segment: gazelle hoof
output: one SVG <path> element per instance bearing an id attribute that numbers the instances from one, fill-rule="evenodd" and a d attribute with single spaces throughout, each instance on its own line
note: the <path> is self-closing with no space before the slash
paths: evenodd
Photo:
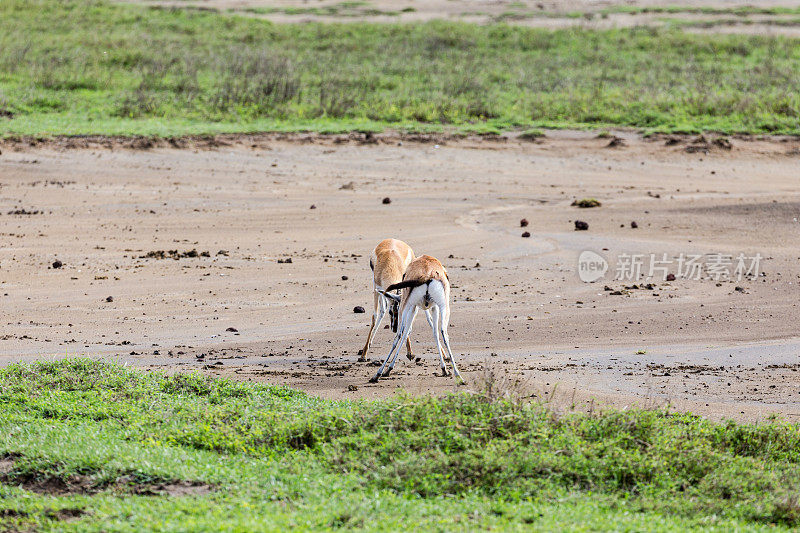
<path id="1" fill-rule="evenodd" d="M 377 376 L 372 377 L 369 381 L 369 383 L 377 383 L 379 378 L 379 376 L 375 375 Z"/>
<path id="2" fill-rule="evenodd" d="M 390 374 L 392 369 L 390 368 L 388 369 L 386 369 L 382 375 L 382 377 L 388 377 Z"/>
<path id="3" fill-rule="evenodd" d="M 450 375 L 447 371 L 448 370 L 442 369 L 441 377 L 446 377 Z"/>
<path id="4" fill-rule="evenodd" d="M 456 379 L 456 382 L 457 386 L 462 386 L 467 384 L 465 380 L 460 376 L 459 375 Z"/>
<path id="5" fill-rule="evenodd" d="M 367 361 L 366 357 L 362 356 L 360 357 L 359 357 L 357 361 L 360 362 L 365 362 Z"/>
<path id="6" fill-rule="evenodd" d="M 416 356 L 415 355 L 415 354 L 409 352 L 408 354 L 407 352 L 407 358 L 412 361 L 414 361 Z"/>

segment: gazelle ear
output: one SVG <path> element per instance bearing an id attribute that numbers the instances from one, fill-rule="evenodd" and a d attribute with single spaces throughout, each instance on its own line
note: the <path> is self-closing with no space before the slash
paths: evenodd
<path id="1" fill-rule="evenodd" d="M 383 291 L 382 290 L 382 294 L 387 297 L 399 303 L 401 300 L 401 296 Z"/>

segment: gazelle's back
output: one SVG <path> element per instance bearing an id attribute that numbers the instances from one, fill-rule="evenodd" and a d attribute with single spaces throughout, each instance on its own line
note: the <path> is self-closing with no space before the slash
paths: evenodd
<path id="1" fill-rule="evenodd" d="M 447 273 L 441 262 L 437 259 L 428 255 L 422 255 L 412 261 L 407 267 L 405 276 L 402 278 L 405 280 L 413 280 L 425 282 L 433 279 L 437 279 L 444 282 L 447 278 Z"/>
<path id="2" fill-rule="evenodd" d="M 382 241 L 378 244 L 373 252 L 371 260 L 376 285 L 384 289 L 389 286 L 402 280 L 408 266 L 415 258 L 414 253 L 410 246 L 404 242 L 397 239 L 388 238 Z"/>
<path id="3" fill-rule="evenodd" d="M 404 282 L 415 282 L 415 284 L 420 285 L 436 279 L 441 282 L 446 291 L 449 291 L 449 282 L 446 270 L 439 260 L 429 255 L 422 255 L 411 262 L 406 269 L 403 279 Z M 403 293 L 403 297 L 406 299 L 411 288 L 406 288 Z"/>

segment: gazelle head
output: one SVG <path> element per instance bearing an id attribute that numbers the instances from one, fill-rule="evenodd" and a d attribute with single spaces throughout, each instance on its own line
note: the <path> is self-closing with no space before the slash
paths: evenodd
<path id="1" fill-rule="evenodd" d="M 401 299 L 399 295 L 387 292 L 381 293 L 389 298 L 389 311 L 391 327 L 392 332 L 397 333 L 398 329 L 399 319 L 399 304 Z"/>

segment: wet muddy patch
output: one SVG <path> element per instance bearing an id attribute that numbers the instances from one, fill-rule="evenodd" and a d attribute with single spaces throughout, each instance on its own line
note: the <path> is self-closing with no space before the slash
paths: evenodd
<path id="1" fill-rule="evenodd" d="M 112 480 L 103 480 L 91 474 L 79 474 L 59 475 L 51 472 L 27 471 L 16 466 L 21 455 L 7 455 L 0 460 L 0 483 L 18 487 L 37 494 L 55 496 L 88 495 L 108 491 L 145 496 L 167 496 L 174 497 L 197 496 L 208 494 L 214 490 L 213 486 L 205 482 L 186 480 L 142 479 L 142 476 L 134 474 L 124 475 Z"/>

